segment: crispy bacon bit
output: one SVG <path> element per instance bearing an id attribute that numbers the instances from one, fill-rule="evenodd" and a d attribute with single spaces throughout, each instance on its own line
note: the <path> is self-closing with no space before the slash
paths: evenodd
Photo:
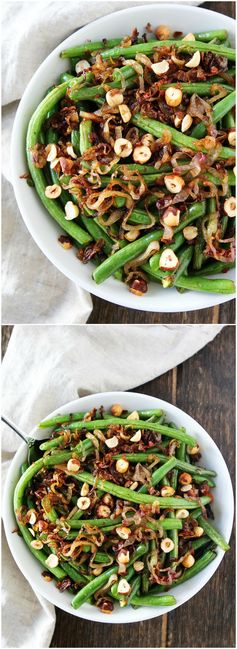
<path id="1" fill-rule="evenodd" d="M 37 168 L 44 168 L 47 163 L 47 156 L 46 147 L 42 144 L 37 143 L 30 149 L 33 163 Z"/>
<path id="2" fill-rule="evenodd" d="M 77 252 L 77 256 L 80 260 L 84 264 L 88 263 L 96 254 L 100 254 L 103 250 L 104 244 L 104 239 L 100 239 L 93 243 L 90 244 L 84 248 L 82 248 Z"/>

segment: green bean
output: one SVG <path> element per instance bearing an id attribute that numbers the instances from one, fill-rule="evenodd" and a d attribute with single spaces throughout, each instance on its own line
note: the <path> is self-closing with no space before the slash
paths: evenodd
<path id="1" fill-rule="evenodd" d="M 80 145 L 80 134 L 78 129 L 73 129 L 71 133 L 71 142 L 73 149 L 78 156 L 80 155 L 80 150 L 81 152 Z"/>
<path id="2" fill-rule="evenodd" d="M 236 124 L 235 116 L 231 110 L 225 115 L 224 119 L 225 123 L 225 127 L 229 129 L 230 128 L 235 128 L 235 122 Z"/>
<path id="3" fill-rule="evenodd" d="M 103 239 L 104 242 L 103 247 L 103 251 L 104 251 L 106 255 L 110 255 L 112 250 L 113 242 L 113 241 L 109 236 L 95 221 L 95 219 L 86 216 L 82 214 L 81 215 L 81 220 L 84 226 L 88 231 L 95 241 L 100 240 L 98 239 Z"/>
<path id="4" fill-rule="evenodd" d="M 45 196 L 46 183 L 42 169 L 35 167 L 31 155 L 31 149 L 38 143 L 39 133 L 48 112 L 65 94 L 69 82 L 65 82 L 57 87 L 48 94 L 39 105 L 30 120 L 27 133 L 26 147 L 27 149 L 27 158 L 29 170 L 37 192 L 44 206 L 62 228 L 66 232 L 82 245 L 88 244 L 91 240 L 91 237 L 77 224 L 70 221 L 66 221 L 64 212 L 59 206 L 55 200 L 50 199 Z"/>
<path id="5" fill-rule="evenodd" d="M 185 462 L 186 452 L 186 446 L 184 442 L 181 442 L 177 448 L 176 449 L 176 455 L 177 459 L 183 462 L 184 460 Z"/>
<path id="6" fill-rule="evenodd" d="M 68 562 L 64 561 L 61 561 L 60 564 L 65 573 L 73 580 L 73 582 L 80 584 L 84 584 L 88 582 L 87 581 L 85 577 Z"/>
<path id="7" fill-rule="evenodd" d="M 182 529 L 182 521 L 178 519 L 174 518 L 166 518 L 168 519 L 164 519 L 157 521 L 149 521 L 145 523 L 145 526 L 149 528 L 150 529 L 157 530 L 161 529 L 168 530 L 175 530 Z"/>
<path id="8" fill-rule="evenodd" d="M 153 472 L 151 479 L 151 485 L 154 487 L 176 466 L 176 458 L 172 458 L 168 460 L 165 463 Z M 147 486 L 145 485 L 141 485 L 143 486 L 138 489 L 139 493 L 146 493 L 147 491 Z"/>
<path id="9" fill-rule="evenodd" d="M 132 123 L 136 126 L 149 133 L 150 133 L 156 137 L 161 137 L 164 131 L 167 130 L 167 124 L 163 124 L 163 123 L 153 119 L 147 117 L 143 117 L 139 112 L 132 117 Z M 195 151 L 201 150 L 196 141 L 193 137 L 181 133 L 174 128 L 169 126 L 168 129 L 170 131 L 172 139 L 171 140 L 174 145 L 180 148 L 186 147 Z M 222 159 L 227 159 L 233 157 L 233 150 L 227 147 L 222 147 L 218 157 Z M 207 152 L 204 146 L 203 148 L 202 147 L 203 152 Z"/>
<path id="10" fill-rule="evenodd" d="M 74 474 L 74 479 L 75 479 L 81 482 L 86 482 L 94 486 L 95 482 L 98 488 L 110 494 L 122 499 L 138 503 L 146 503 L 150 504 L 155 503 L 159 504 L 161 508 L 165 508 L 169 507 L 177 509 L 186 507 L 188 509 L 195 509 L 198 503 L 193 500 L 191 501 L 184 498 L 162 497 L 153 496 L 143 493 L 136 492 L 125 487 L 121 487 L 109 481 L 96 478 L 91 474 L 87 472 L 79 472 Z M 204 505 L 211 501 L 209 497 L 204 496 L 200 500 Z"/>
<path id="11" fill-rule="evenodd" d="M 179 279 L 181 277 L 186 274 L 187 269 L 189 265 L 191 262 L 193 255 L 193 247 L 189 246 L 182 251 L 179 257 L 179 265 L 174 275 L 174 286 L 176 286 Z"/>
<path id="12" fill-rule="evenodd" d="M 193 267 L 195 270 L 199 270 L 202 266 L 204 259 L 204 253 L 205 241 L 203 236 L 202 227 L 202 220 L 203 219 L 199 218 L 197 224 L 198 230 L 198 234 L 194 247 L 193 263 Z"/>
<path id="13" fill-rule="evenodd" d="M 210 31 L 194 33 L 195 38 L 199 41 L 208 42 L 212 40 L 213 38 L 217 38 L 218 40 L 223 41 L 227 38 L 228 34 L 227 30 L 212 30 Z"/>
<path id="14" fill-rule="evenodd" d="M 113 562 L 113 558 L 108 554 L 106 552 L 98 551 L 100 552 L 96 552 L 94 559 L 95 562 L 98 563 L 104 563 L 107 561 L 108 564 L 108 560 L 111 564 Z"/>
<path id="15" fill-rule="evenodd" d="M 197 560 L 191 568 L 185 569 L 181 577 L 177 578 L 172 584 L 172 588 L 181 584 L 188 580 L 197 574 L 213 561 L 216 557 L 216 553 L 212 551 L 206 551 L 201 558 Z M 152 595 L 160 592 L 158 585 L 151 588 L 150 592 Z"/>
<path id="16" fill-rule="evenodd" d="M 71 47 L 64 50 L 60 53 L 60 58 L 73 58 L 77 57 L 77 60 L 82 58 L 83 56 L 88 54 L 92 52 L 96 52 L 107 47 L 113 47 L 117 45 L 121 42 L 121 38 L 112 39 L 108 40 L 105 39 L 101 41 L 91 42 L 86 42 L 86 43 Z"/>
<path id="17" fill-rule="evenodd" d="M 60 75 L 60 83 L 62 83 L 70 81 L 74 79 L 74 80 L 76 79 L 75 75 L 70 74 L 66 72 L 65 72 Z"/>
<path id="18" fill-rule="evenodd" d="M 136 575 L 138 576 L 135 576 L 131 583 L 131 591 L 127 599 L 125 597 L 125 602 L 123 605 L 128 605 L 133 602 L 134 597 L 136 596 L 140 589 L 141 583 L 141 575 Z M 122 607 L 122 603 L 121 601 L 120 604 Z"/>
<path id="19" fill-rule="evenodd" d="M 88 87 L 80 87 L 80 84 L 77 88 L 76 82 L 70 88 L 68 92 L 70 98 L 74 101 L 89 100 L 93 100 L 106 94 L 106 91 L 103 85 L 94 86 Z M 133 77 L 129 78 L 124 81 L 125 88 L 133 88 L 136 77 L 134 74 Z M 117 88 L 121 88 L 121 80 L 117 80 L 119 81 L 114 81 L 107 84 L 110 89 Z"/>
<path id="20" fill-rule="evenodd" d="M 200 82 L 190 83 L 180 82 L 172 82 L 172 87 L 176 87 L 176 84 L 184 93 L 191 94 L 197 93 L 200 96 L 205 96 L 218 94 L 219 90 L 218 84 L 212 82 L 214 81 L 208 82 Z M 223 83 L 223 79 L 220 87 L 225 89 L 230 92 L 233 91 L 233 86 Z M 170 87 L 170 83 L 167 83 L 161 86 L 162 89 L 166 89 Z"/>
<path id="21" fill-rule="evenodd" d="M 175 286 L 178 287 L 190 290 L 197 291 L 213 293 L 228 294 L 235 294 L 235 283 L 231 280 L 223 279 L 209 279 L 205 277 L 200 276 L 191 276 L 186 277 L 180 277 Z"/>
<path id="22" fill-rule="evenodd" d="M 202 547 L 208 543 L 209 543 L 209 539 L 208 536 L 203 536 L 200 538 L 198 538 L 191 541 L 192 549 L 197 550 Z"/>
<path id="23" fill-rule="evenodd" d="M 144 568 L 141 575 L 142 587 L 142 592 L 143 594 L 147 594 L 149 590 L 150 583 L 149 582 L 149 573 L 147 568 Z"/>
<path id="24" fill-rule="evenodd" d="M 196 446 L 196 441 L 193 437 L 189 435 L 182 429 L 171 429 L 170 427 L 162 425 L 158 423 L 153 423 L 142 420 L 133 420 L 129 419 L 127 422 L 128 426 L 135 429 L 145 429 L 157 431 L 166 436 L 185 441 L 188 445 L 192 446 Z M 121 418 L 111 417 L 111 419 L 97 419 L 90 421 L 84 421 L 74 422 L 68 425 L 66 429 L 73 430 L 79 430 L 83 428 L 90 430 L 97 428 L 102 429 L 106 428 L 112 424 L 125 425 L 126 420 Z M 49 448 L 49 444 L 47 442 L 41 445 L 42 450 L 46 450 Z"/>
<path id="25" fill-rule="evenodd" d="M 191 223 L 199 217 L 204 216 L 206 209 L 206 203 L 207 202 L 203 201 L 202 202 L 198 202 L 190 206 L 184 216 L 186 217 L 174 230 L 175 234 L 183 230 L 184 228 L 185 227 Z"/>
<path id="26" fill-rule="evenodd" d="M 74 528 L 79 529 L 84 525 L 94 526 L 99 528 L 108 525 L 118 526 L 122 521 L 122 517 L 118 517 L 115 519 L 106 518 L 92 519 L 84 519 L 76 520 L 73 518 L 69 520 L 69 524 L 71 528 Z"/>
<path id="27" fill-rule="evenodd" d="M 80 152 L 82 156 L 88 148 L 92 147 L 91 146 L 91 141 L 92 125 L 92 121 L 88 119 L 89 120 L 83 120 L 80 124 L 79 132 L 80 146 Z"/>
<path id="28" fill-rule="evenodd" d="M 183 41 L 169 40 L 163 41 L 151 40 L 147 43 L 138 44 L 126 47 L 118 47 L 116 46 L 110 49 L 101 52 L 102 59 L 118 58 L 121 56 L 125 58 L 134 58 L 137 53 L 143 53 L 147 55 L 151 55 L 157 49 L 164 46 L 171 47 L 175 46 L 177 51 L 179 52 L 188 50 L 189 51 L 197 50 L 197 41 Z M 235 60 L 235 50 L 232 48 L 228 48 L 214 44 L 198 42 L 198 50 L 201 51 L 213 52 L 225 57 L 229 60 Z"/>
<path id="29" fill-rule="evenodd" d="M 198 519 L 199 522 L 204 531 L 215 544 L 219 546 L 223 551 L 226 551 L 231 548 L 219 532 L 212 526 L 210 522 L 205 519 L 201 514 Z"/>
<path id="30" fill-rule="evenodd" d="M 207 482 L 208 485 L 212 487 L 212 488 L 216 486 L 215 482 L 209 478 L 201 476 L 198 474 L 194 473 L 193 475 L 193 479 L 196 483 L 200 483 Z"/>
<path id="31" fill-rule="evenodd" d="M 218 122 L 232 109 L 236 102 L 236 92 L 234 91 L 222 99 L 214 106 L 212 114 L 212 120 L 215 125 Z M 190 135 L 194 138 L 201 138 L 205 136 L 206 130 L 205 124 L 199 122 L 192 130 Z"/>
<path id="32" fill-rule="evenodd" d="M 21 465 L 20 472 L 22 476 L 27 469 L 28 467 L 28 462 L 27 461 L 25 462 Z"/>
<path id="33" fill-rule="evenodd" d="M 195 276 L 199 276 L 204 275 L 204 276 L 212 274 L 216 274 L 221 272 L 225 272 L 225 271 L 230 269 L 235 268 L 235 262 L 222 262 L 216 261 L 212 260 L 214 261 L 207 264 L 202 268 L 194 273 Z"/>
<path id="34" fill-rule="evenodd" d="M 132 600 L 132 604 L 136 606 L 171 606 L 175 604 L 176 604 L 176 600 L 174 596 L 170 595 L 166 594 L 168 595 L 152 596 L 151 594 L 147 594 L 149 595 L 134 596 Z"/>
<path id="35" fill-rule="evenodd" d="M 54 427 L 60 424 L 64 424 L 68 422 L 76 421 L 81 420 L 83 419 L 86 413 L 84 412 L 78 412 L 74 413 L 67 413 L 62 415 L 58 415 L 52 418 L 41 421 L 38 425 L 39 428 L 43 428 Z"/>
<path id="36" fill-rule="evenodd" d="M 154 457 L 159 458 L 162 463 L 166 463 L 169 458 L 165 455 L 158 452 L 155 447 L 149 450 L 144 453 L 135 453 L 131 454 L 127 453 L 115 455 L 114 454 L 113 459 L 115 460 L 126 457 L 129 462 L 142 462 L 147 461 L 150 457 Z M 193 474 L 198 475 L 204 478 L 207 477 L 216 477 L 216 471 L 206 469 L 195 464 L 190 464 L 186 462 L 179 459 L 177 454 L 177 457 L 173 459 L 175 459 L 175 467 L 180 470 L 186 472 Z M 176 455 L 179 449 L 176 449 Z"/>
<path id="37" fill-rule="evenodd" d="M 139 255 L 145 250 L 152 241 L 158 241 L 162 238 L 163 230 L 158 230 L 145 235 L 138 240 L 133 242 L 129 244 L 123 249 L 116 252 L 110 257 L 100 264 L 93 273 L 93 277 L 97 284 L 99 284 L 103 282 L 115 273 L 114 272 Z"/>
<path id="38" fill-rule="evenodd" d="M 85 602 L 98 590 L 106 583 L 111 575 L 116 574 L 118 570 L 118 566 L 110 568 L 97 577 L 91 582 L 88 584 L 76 594 L 72 601 L 72 605 L 76 610 L 80 606 Z M 128 565 L 132 565 L 136 560 L 138 558 L 146 551 L 146 544 L 140 544 L 135 551 L 133 557 Z"/>

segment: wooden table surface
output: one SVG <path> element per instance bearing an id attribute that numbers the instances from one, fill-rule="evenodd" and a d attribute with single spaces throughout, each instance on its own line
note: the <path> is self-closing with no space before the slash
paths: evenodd
<path id="1" fill-rule="evenodd" d="M 231 551 L 227 553 L 216 573 L 202 591 L 181 607 L 174 611 L 161 617 L 132 625 L 113 625 L 91 622 L 72 616 L 57 609 L 57 622 L 51 646 L 55 648 L 68 647 L 229 647 L 235 647 L 234 626 L 235 607 L 234 609 L 235 568 L 234 539 L 232 535 Z M 235 339 L 235 326 L 226 326 L 216 338 L 197 354 L 176 368 L 142 386 L 137 386 L 136 391 L 156 396 L 173 403 L 188 413 L 208 431 L 217 444 L 227 463 L 233 482 L 234 480 L 234 431 L 235 417 L 234 413 Z M 5 351 L 12 327 L 3 327 L 3 351 Z"/>
<path id="2" fill-rule="evenodd" d="M 92 295 L 93 305 L 93 310 L 88 322 L 91 323 L 137 323 L 159 324 L 192 323 L 219 323 L 228 324 L 235 323 L 235 301 L 232 300 L 220 306 L 184 313 L 167 314 L 143 312 L 135 309 L 127 309 L 110 303 Z M 231 17 L 235 18 L 235 2 L 225 1 L 227 2 L 208 2 L 202 3 L 201 7 L 213 10 Z"/>

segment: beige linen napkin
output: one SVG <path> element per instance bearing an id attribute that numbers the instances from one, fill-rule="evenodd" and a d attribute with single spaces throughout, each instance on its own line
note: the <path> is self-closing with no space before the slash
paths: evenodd
<path id="1" fill-rule="evenodd" d="M 22 430 L 29 434 L 32 428 L 49 413 L 63 404 L 85 394 L 103 391 L 136 389 L 136 387 L 149 381 L 181 363 L 194 354 L 214 338 L 222 327 L 210 325 L 198 327 L 194 325 L 178 326 L 81 325 L 80 327 L 64 326 L 24 326 L 18 325 L 14 329 L 3 363 L 2 373 L 3 387 L 2 412 L 17 423 Z M 55 619 L 54 607 L 32 589 L 18 569 L 4 540 L 2 552 L 3 564 L 3 648 L 21 647 L 35 649 L 49 646 L 54 629 Z M 20 443 L 17 437 L 7 427 L 3 425 L 3 481 L 12 458 Z"/>
<path id="2" fill-rule="evenodd" d="M 99 17 L 132 5 L 146 4 L 146 0 L 106 0 L 87 0 L 59 2 L 33 0 L 29 2 L 4 2 L 3 7 L 2 33 L 3 127 L 2 166 L 4 178 L 3 187 L 3 206 L 2 305 L 2 322 L 7 324 L 12 323 L 53 323 L 70 324 L 86 322 L 92 310 L 92 303 L 90 295 L 58 271 L 39 249 L 29 234 L 18 210 L 11 184 L 10 159 L 10 141 L 13 122 L 18 103 L 30 79 L 40 64 L 57 45 L 75 30 Z"/>

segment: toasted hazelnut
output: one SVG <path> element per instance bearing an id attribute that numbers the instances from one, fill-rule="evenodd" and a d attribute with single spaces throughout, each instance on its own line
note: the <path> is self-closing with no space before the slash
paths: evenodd
<path id="1" fill-rule="evenodd" d="M 184 41 L 195 41 L 196 39 L 195 40 L 195 35 L 193 33 L 189 33 L 181 40 Z"/>
<path id="2" fill-rule="evenodd" d="M 68 201 L 65 206 L 65 219 L 68 220 L 72 220 L 78 217 L 79 213 L 79 209 L 77 205 L 75 205 L 72 201 Z"/>
<path id="3" fill-rule="evenodd" d="M 130 442 L 139 442 L 141 439 L 141 430 L 137 430 L 134 435 L 130 438 Z"/>
<path id="4" fill-rule="evenodd" d="M 158 40 L 168 40 L 170 36 L 170 29 L 165 25 L 161 25 L 157 27 L 155 31 L 155 35 Z"/>
<path id="5" fill-rule="evenodd" d="M 117 559 L 116 559 L 119 564 L 123 564 L 124 565 L 128 564 L 130 559 L 130 555 L 129 550 L 121 549 L 123 550 L 120 550 L 117 556 Z"/>
<path id="6" fill-rule="evenodd" d="M 74 473 L 78 472 L 80 468 L 80 462 L 79 460 L 75 458 L 71 458 L 67 463 L 67 470 Z"/>
<path id="7" fill-rule="evenodd" d="M 167 189 L 172 193 L 179 193 L 182 189 L 184 187 L 185 183 L 184 179 L 180 176 L 174 174 L 170 174 L 165 176 L 164 179 L 165 184 Z"/>
<path id="8" fill-rule="evenodd" d="M 181 104 L 182 98 L 182 91 L 179 89 L 174 87 L 170 87 L 165 90 L 165 100 L 167 105 L 172 107 L 176 107 Z"/>
<path id="9" fill-rule="evenodd" d="M 199 445 L 197 445 L 193 447 L 192 447 L 188 445 L 187 446 L 187 453 L 190 455 L 194 455 L 198 453 L 199 453 L 200 448 Z"/>
<path id="10" fill-rule="evenodd" d="M 182 486 L 183 485 L 191 484 L 192 480 L 192 476 L 188 473 L 186 472 L 184 472 L 180 474 L 179 478 L 179 482 Z"/>
<path id="11" fill-rule="evenodd" d="M 111 408 L 111 414 L 115 417 L 120 417 L 123 411 L 123 407 L 119 404 L 113 404 Z"/>
<path id="12" fill-rule="evenodd" d="M 76 74 L 78 75 L 87 70 L 91 67 L 89 62 L 86 60 L 81 60 L 76 63 L 75 70 Z"/>
<path id="13" fill-rule="evenodd" d="M 89 508 L 91 503 L 89 498 L 87 497 L 79 497 L 77 501 L 77 505 L 78 509 L 83 510 L 85 510 Z"/>
<path id="14" fill-rule="evenodd" d="M 131 591 L 131 587 L 129 583 L 128 583 L 126 579 L 120 579 L 120 581 L 118 583 L 118 592 L 119 594 L 128 595 Z"/>
<path id="15" fill-rule="evenodd" d="M 81 490 L 81 496 L 83 496 L 84 497 L 88 495 L 90 487 L 89 489 L 89 487 L 88 483 L 83 483 Z"/>
<path id="16" fill-rule="evenodd" d="M 50 185 L 45 188 L 45 196 L 50 199 L 55 199 L 59 197 L 61 193 L 62 190 L 60 186 L 56 184 L 52 184 L 54 185 Z"/>
<path id="17" fill-rule="evenodd" d="M 162 253 L 159 262 L 159 268 L 162 270 L 169 270 L 174 271 L 178 267 L 179 263 L 178 257 L 175 255 L 174 251 L 170 248 L 166 248 Z"/>
<path id="18" fill-rule="evenodd" d="M 134 562 L 133 567 L 136 573 L 137 572 L 141 572 L 144 568 L 144 562 L 140 560 L 138 560 Z"/>
<path id="19" fill-rule="evenodd" d="M 199 538 L 199 537 L 203 536 L 204 530 L 201 526 L 196 526 L 193 531 L 194 531 L 195 536 Z"/>
<path id="20" fill-rule="evenodd" d="M 130 490 L 135 490 L 138 486 L 138 482 L 137 481 L 133 482 L 130 486 Z"/>
<path id="21" fill-rule="evenodd" d="M 141 139 L 142 144 L 150 148 L 150 147 L 155 141 L 154 135 L 147 133 L 143 135 Z"/>
<path id="22" fill-rule="evenodd" d="M 47 582 L 48 582 L 52 581 L 53 577 L 49 572 L 45 571 L 43 571 L 42 574 L 43 579 Z"/>
<path id="23" fill-rule="evenodd" d="M 116 471 L 121 474 L 126 473 L 129 467 L 129 462 L 127 460 L 120 458 L 122 459 L 117 460 L 116 465 Z"/>
<path id="24" fill-rule="evenodd" d="M 121 90 L 114 88 L 113 88 L 106 93 L 106 100 L 109 106 L 112 107 L 112 108 L 120 105 L 123 104 L 124 99 Z"/>
<path id="25" fill-rule="evenodd" d="M 186 226 L 183 230 L 183 235 L 186 240 L 190 241 L 196 238 L 198 234 L 198 228 L 195 226 Z"/>
<path id="26" fill-rule="evenodd" d="M 192 484 L 188 484 L 183 486 L 182 486 L 180 490 L 184 493 L 190 491 L 192 488 Z"/>
<path id="27" fill-rule="evenodd" d="M 182 118 L 176 115 L 174 119 L 174 124 L 177 129 L 181 124 L 182 122 Z"/>
<path id="28" fill-rule="evenodd" d="M 190 114 L 186 114 L 183 119 L 182 121 L 181 128 L 182 133 L 186 132 L 190 127 L 192 125 L 193 119 Z"/>
<path id="29" fill-rule="evenodd" d="M 131 533 L 131 532 L 130 528 L 123 526 L 116 528 L 116 532 L 121 539 L 126 540 L 128 539 Z"/>
<path id="30" fill-rule="evenodd" d="M 98 518 L 109 518 L 111 513 L 111 509 L 106 505 L 99 505 L 98 509 L 97 507 L 97 512 Z"/>
<path id="31" fill-rule="evenodd" d="M 126 232 L 124 236 L 129 242 L 135 241 L 138 237 L 140 234 L 140 230 L 134 228 L 134 229 L 131 230 Z"/>
<path id="32" fill-rule="evenodd" d="M 39 540 L 32 540 L 30 544 L 33 549 L 38 550 L 42 549 L 43 547 L 43 543 Z"/>
<path id="33" fill-rule="evenodd" d="M 134 161 L 140 164 L 144 164 L 145 163 L 150 159 L 152 154 L 150 148 L 147 146 L 143 144 L 142 145 L 136 146 L 133 151 L 133 157 Z"/>
<path id="34" fill-rule="evenodd" d="M 126 104 L 120 104 L 119 106 L 119 110 L 122 120 L 124 123 L 128 123 L 130 120 L 132 116 L 131 112 L 129 108 Z"/>
<path id="35" fill-rule="evenodd" d="M 111 449 L 115 448 L 118 444 L 118 438 L 115 436 L 114 436 L 110 438 L 105 440 L 105 443 L 107 447 Z"/>
<path id="36" fill-rule="evenodd" d="M 71 249 L 73 245 L 71 240 L 70 237 L 64 235 L 60 235 L 60 237 L 58 239 L 59 242 L 62 247 L 67 250 Z"/>
<path id="37" fill-rule="evenodd" d="M 178 509 L 176 512 L 176 518 L 179 519 L 184 519 L 188 517 L 189 515 L 189 511 L 185 509 Z"/>
<path id="38" fill-rule="evenodd" d="M 50 162 L 56 159 L 57 157 L 57 148 L 56 144 L 52 143 L 50 144 L 48 144 L 47 147 L 46 152 L 47 150 L 47 161 Z"/>
<path id="39" fill-rule="evenodd" d="M 169 486 L 163 486 L 161 489 L 161 496 L 164 497 L 169 497 L 174 495 L 175 491 L 175 489 L 173 487 Z"/>
<path id="40" fill-rule="evenodd" d="M 171 227 L 175 227 L 179 225 L 180 217 L 180 210 L 177 208 L 172 207 L 168 207 L 163 214 L 163 216 L 162 220 L 164 224 L 165 225 Z"/>
<path id="41" fill-rule="evenodd" d="M 191 59 L 186 63 L 185 62 L 185 67 L 192 68 L 198 67 L 200 63 L 201 57 L 200 53 L 199 51 L 195 51 Z"/>
<path id="42" fill-rule="evenodd" d="M 114 150 L 116 154 L 120 157 L 125 158 L 131 155 L 133 149 L 132 144 L 130 141 L 124 138 L 119 138 L 115 140 L 114 146 Z"/>
<path id="43" fill-rule="evenodd" d="M 77 157 L 77 156 L 71 144 L 67 146 L 67 150 L 66 148 L 68 154 L 71 158 L 76 159 Z"/>
<path id="44" fill-rule="evenodd" d="M 136 411 L 134 411 L 127 416 L 127 420 L 131 420 L 133 421 L 138 420 L 139 422 L 139 413 Z"/>
<path id="45" fill-rule="evenodd" d="M 174 542 L 170 539 L 167 537 L 162 540 L 160 545 L 163 552 L 167 553 L 173 550 L 174 548 Z"/>
<path id="46" fill-rule="evenodd" d="M 59 562 L 58 557 L 54 554 L 50 554 L 45 561 L 45 563 L 49 568 L 53 568 L 57 567 L 57 566 Z"/>
<path id="47" fill-rule="evenodd" d="M 193 566 L 195 562 L 195 558 L 191 554 L 187 554 L 184 558 L 182 562 L 182 564 L 185 568 L 189 568 Z"/>
<path id="48" fill-rule="evenodd" d="M 36 514 L 34 510 L 29 510 L 28 514 L 30 514 L 29 520 L 29 524 L 32 525 L 34 525 L 36 522 L 37 518 Z"/>
<path id="49" fill-rule="evenodd" d="M 232 218 L 236 216 L 236 198 L 233 196 L 232 196 L 225 200 L 224 205 L 224 210 L 229 217 Z"/>
<path id="50" fill-rule="evenodd" d="M 229 132 L 228 137 L 228 141 L 230 145 L 231 146 L 235 147 L 236 145 L 236 132 L 237 131 L 233 130 Z"/>
<path id="51" fill-rule="evenodd" d="M 52 169 L 56 168 L 60 161 L 59 162 L 59 158 L 56 158 L 50 162 L 50 168 Z"/>
<path id="52" fill-rule="evenodd" d="M 152 64 L 151 67 L 154 73 L 158 76 L 159 76 L 166 73 L 169 69 L 169 65 L 168 61 L 164 59 L 164 60 L 161 61 L 157 63 Z"/>

